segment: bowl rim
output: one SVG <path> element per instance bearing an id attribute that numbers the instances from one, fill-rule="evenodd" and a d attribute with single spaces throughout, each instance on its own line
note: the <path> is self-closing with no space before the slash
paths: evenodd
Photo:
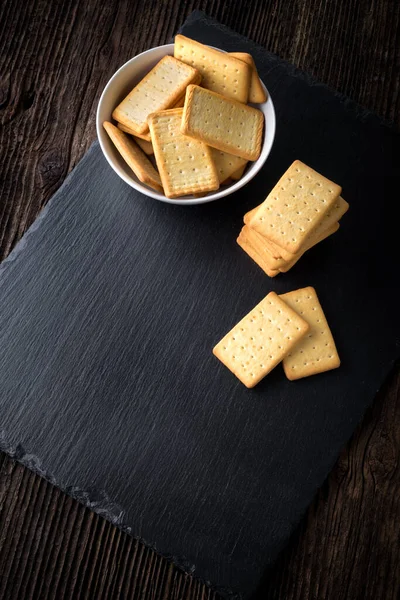
<path id="1" fill-rule="evenodd" d="M 97 105 L 96 116 L 96 128 L 97 138 L 104 156 L 114 172 L 130 186 L 145 195 L 166 203 L 187 206 L 196 205 L 211 202 L 232 194 L 243 187 L 257 175 L 265 163 L 272 149 L 274 143 L 276 130 L 276 116 L 274 106 L 271 95 L 261 79 L 260 81 L 266 93 L 272 112 L 271 117 L 268 123 L 269 130 L 272 132 L 270 145 L 263 160 L 258 159 L 253 162 L 253 168 L 251 172 L 244 176 L 235 183 L 225 187 L 224 189 L 208 193 L 205 197 L 196 198 L 190 197 L 168 198 L 164 195 L 127 176 L 114 161 L 110 155 L 103 142 L 105 132 L 100 117 L 100 112 L 104 98 L 118 76 L 127 66 L 140 57 L 144 55 L 153 53 L 154 51 L 164 49 L 169 52 L 173 49 L 174 43 L 157 46 L 140 53 L 131 58 L 118 68 L 116 72 L 111 76 L 103 90 Z M 208 46 L 223 52 L 227 52 L 214 46 Z M 261 152 L 262 153 L 264 145 L 264 141 Z"/>

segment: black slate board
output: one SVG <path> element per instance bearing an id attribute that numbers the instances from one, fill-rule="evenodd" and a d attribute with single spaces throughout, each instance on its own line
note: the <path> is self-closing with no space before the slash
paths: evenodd
<path id="1" fill-rule="evenodd" d="M 277 114 L 277 138 L 269 161 L 255 180 L 234 196 L 213 204 L 187 208 L 165 205 L 139 195 L 118 179 L 105 162 L 98 145 L 94 145 L 0 269 L 0 387 L 1 447 L 52 481 L 225 594 L 248 597 L 289 536 L 399 354 L 398 290 L 394 209 L 398 199 L 390 193 L 391 183 L 399 183 L 398 136 L 377 119 L 262 49 L 197 12 L 182 29 L 185 34 L 221 48 L 251 52 L 273 98 Z M 272 289 L 279 293 L 314 284 L 332 328 L 342 360 L 341 369 L 291 384 L 280 367 L 252 391 L 245 389 L 210 353 L 215 342 Z M 295 157 L 343 185 L 343 194 L 352 206 L 338 233 L 302 258 L 288 275 L 268 279 L 235 243 L 244 212 L 260 202 Z"/>

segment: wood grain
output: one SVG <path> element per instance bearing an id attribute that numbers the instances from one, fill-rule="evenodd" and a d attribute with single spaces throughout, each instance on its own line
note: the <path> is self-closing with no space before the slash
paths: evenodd
<path id="1" fill-rule="evenodd" d="M 195 2 L 94 2 L 34 0 L 28 3 L 7 1 L 0 6 L 1 53 L 0 58 L 0 174 L 3 191 L 0 202 L 0 256 L 4 259 L 95 138 L 95 108 L 106 81 L 125 60 L 151 46 L 166 43 L 193 8 L 199 8 L 286 59 L 380 115 L 399 124 L 400 4 L 395 0 L 321 2 L 316 0 L 229 2 L 218 0 Z M 400 595 L 399 543 L 400 497 L 399 450 L 400 446 L 399 373 L 398 367 L 370 410 L 308 512 L 298 532 L 261 588 L 259 598 L 288 599 L 318 598 L 351 599 L 394 599 Z M 2 454 L 0 484 L 0 598 L 93 598 L 212 599 L 214 593 L 11 459 Z"/>

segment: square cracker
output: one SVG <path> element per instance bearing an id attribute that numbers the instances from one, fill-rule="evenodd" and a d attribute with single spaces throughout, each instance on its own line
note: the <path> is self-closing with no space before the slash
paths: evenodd
<path id="1" fill-rule="evenodd" d="M 307 246 L 312 247 L 317 241 L 324 232 L 332 228 L 341 218 L 345 214 L 349 208 L 349 204 L 340 196 L 335 203 L 324 216 L 317 228 L 310 235 Z M 287 261 L 291 261 L 296 258 L 296 254 L 291 253 L 278 246 L 260 234 L 255 232 L 266 249 L 270 253 L 273 258 L 277 259 L 281 258 Z M 259 207 L 256 207 L 244 215 L 244 223 L 248 226 L 253 215 L 255 215 Z"/>
<path id="2" fill-rule="evenodd" d="M 169 198 L 174 198 L 185 195 L 203 193 L 219 189 L 219 181 L 217 172 L 211 156 L 211 150 L 203 142 L 185 137 L 180 131 L 183 109 L 178 108 L 170 110 L 162 111 L 150 115 L 149 122 L 155 157 L 163 185 L 165 195 Z"/>
<path id="3" fill-rule="evenodd" d="M 281 178 L 270 193 L 265 201 L 258 209 L 251 219 L 249 225 L 254 229 L 275 243 L 291 253 L 297 254 L 328 211 L 335 203 L 341 192 L 341 187 L 321 175 L 300 161 L 296 160 Z"/>
<path id="4" fill-rule="evenodd" d="M 257 69 L 251 54 L 239 52 L 232 52 L 228 54 L 233 57 L 237 58 L 242 61 L 249 65 L 251 69 L 251 76 L 249 94 L 248 101 L 252 103 L 261 103 L 266 102 L 267 96 L 258 74 Z"/>
<path id="5" fill-rule="evenodd" d="M 304 338 L 295 345 L 283 360 L 283 368 L 288 379 L 294 380 L 334 369 L 340 366 L 340 361 L 332 334 L 314 288 L 308 287 L 281 295 L 280 297 L 287 305 L 298 313 L 309 323 L 310 329 Z"/>
<path id="6" fill-rule="evenodd" d="M 201 77 L 198 70 L 168 55 L 162 58 L 155 66 L 133 89 L 113 111 L 113 118 L 124 125 L 132 129 L 134 133 L 146 133 L 149 129 L 147 121 L 149 114 L 172 107 L 182 96 L 188 84 L 193 83 L 200 83 Z"/>
<path id="7" fill-rule="evenodd" d="M 247 164 L 247 161 L 244 159 L 214 148 L 211 148 L 211 152 L 214 163 L 216 167 L 219 179 L 221 183 L 224 182 L 228 179 L 239 169 L 243 167 Z"/>
<path id="8" fill-rule="evenodd" d="M 243 228 L 237 239 L 238 244 L 250 257 L 269 277 L 273 278 L 280 273 L 279 269 L 274 269 L 270 267 L 270 266 L 264 258 L 255 248 L 251 243 L 245 232 L 244 233 Z"/>
<path id="9" fill-rule="evenodd" d="M 309 328 L 308 324 L 274 292 L 270 292 L 267 296 L 242 319 L 213 349 L 214 355 L 226 366 L 231 370 L 246 387 L 252 388 L 273 369 L 306 333 Z"/>
<path id="10" fill-rule="evenodd" d="M 251 79 L 251 69 L 245 62 L 195 41 L 182 35 L 175 35 L 174 56 L 178 59 L 196 68 L 200 73 L 202 77 L 202 84 L 205 88 L 209 89 L 229 98 L 245 103 L 248 101 L 248 97 Z"/>
<path id="11" fill-rule="evenodd" d="M 134 141 L 123 132 L 112 124 L 104 121 L 103 125 L 109 136 L 120 154 L 141 182 L 146 184 L 157 191 L 163 192 L 160 176 L 147 157 Z"/>
<path id="12" fill-rule="evenodd" d="M 260 110 L 247 106 L 239 102 L 224 97 L 218 94 L 195 85 L 189 85 L 187 89 L 181 128 L 183 134 L 198 139 L 215 148 L 242 158 L 253 161 L 257 160 L 261 151 L 264 121 L 264 115 Z"/>

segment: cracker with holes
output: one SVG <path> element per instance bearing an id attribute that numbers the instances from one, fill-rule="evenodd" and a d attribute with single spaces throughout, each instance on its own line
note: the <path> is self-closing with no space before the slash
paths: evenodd
<path id="1" fill-rule="evenodd" d="M 220 182 L 226 185 L 226 181 L 230 179 L 233 175 L 236 172 L 247 164 L 247 161 L 244 159 L 214 148 L 211 148 L 211 152 L 214 163 L 215 164 Z"/>
<path id="2" fill-rule="evenodd" d="M 244 226 L 241 233 L 246 237 L 247 241 L 252 247 L 262 258 L 268 269 L 272 271 L 277 270 L 282 272 L 286 272 L 296 264 L 306 251 L 310 249 L 334 233 L 339 229 L 339 223 L 334 223 L 331 227 L 325 229 L 315 238 L 306 244 L 306 246 L 302 251 L 295 255 L 289 261 L 282 258 L 274 258 L 265 245 L 262 236 L 244 224 Z"/>
<path id="3" fill-rule="evenodd" d="M 308 287 L 281 295 L 280 297 L 287 305 L 298 313 L 309 325 L 309 331 L 286 356 L 283 361 L 283 368 L 288 379 L 294 380 L 324 372 L 340 367 L 340 360 L 332 334 L 314 288 Z"/>
<path id="4" fill-rule="evenodd" d="M 165 194 L 168 198 L 174 198 L 185 195 L 194 194 L 202 194 L 219 189 L 219 178 L 211 154 L 210 148 L 203 142 L 185 137 L 180 130 L 183 108 L 161 111 L 150 115 L 149 120 L 150 129 L 156 162 L 158 167 Z"/>
<path id="5" fill-rule="evenodd" d="M 233 57 L 237 58 L 242 61 L 249 65 L 251 69 L 251 77 L 248 101 L 252 103 L 262 103 L 267 100 L 267 96 L 258 74 L 256 66 L 252 57 L 250 54 L 241 52 L 232 52 L 228 54 Z"/>
<path id="6" fill-rule="evenodd" d="M 308 332 L 309 324 L 284 302 L 275 292 L 271 292 L 222 339 L 213 349 L 214 354 L 247 388 L 252 388 L 271 371 L 302 338 Z"/>
<path id="7" fill-rule="evenodd" d="M 341 187 L 318 173 L 300 161 L 296 160 L 281 178 L 268 196 L 266 200 L 258 209 L 250 220 L 249 224 L 251 228 L 260 233 L 277 245 L 289 252 L 295 254 L 303 247 L 310 235 L 320 223 L 327 212 L 333 207 L 341 192 Z"/>
<path id="8" fill-rule="evenodd" d="M 201 76 L 197 70 L 171 56 L 167 55 L 161 59 L 153 69 L 138 83 L 128 95 L 114 110 L 112 115 L 115 120 L 132 130 L 135 135 L 147 133 L 149 129 L 147 121 L 149 114 L 173 107 L 182 97 L 188 84 L 201 82 Z"/>
<path id="9" fill-rule="evenodd" d="M 163 191 L 161 180 L 159 174 L 151 163 L 147 157 L 134 141 L 126 134 L 109 122 L 104 122 L 103 125 L 114 145 L 125 161 L 134 172 L 140 181 L 146 184 L 157 191 Z"/>
<path id="10" fill-rule="evenodd" d="M 324 216 L 320 223 L 310 235 L 306 245 L 309 248 L 322 240 L 318 239 L 327 231 L 332 229 L 333 227 L 349 209 L 349 205 L 340 195 L 337 200 Z M 296 255 L 287 251 L 274 243 L 264 236 L 254 231 L 260 244 L 264 246 L 265 250 L 269 252 L 274 259 L 283 259 L 286 261 L 291 261 L 295 259 Z M 244 215 L 244 224 L 250 227 L 251 218 L 256 214 L 259 207 L 256 207 Z M 337 227 L 335 231 L 339 228 Z"/>
<path id="11" fill-rule="evenodd" d="M 200 73 L 202 77 L 202 85 L 206 88 L 229 98 L 231 98 L 243 103 L 247 103 L 249 93 L 252 71 L 251 67 L 243 61 L 193 40 L 182 35 L 175 35 L 174 56 L 181 61 L 196 68 Z"/>
<path id="12" fill-rule="evenodd" d="M 218 149 L 250 161 L 256 161 L 260 155 L 263 132 L 264 114 L 259 110 L 230 99 L 224 97 L 219 94 L 194 85 L 189 85 L 187 89 L 186 94 L 181 130 L 183 134 L 202 141 L 214 148 Z"/>

